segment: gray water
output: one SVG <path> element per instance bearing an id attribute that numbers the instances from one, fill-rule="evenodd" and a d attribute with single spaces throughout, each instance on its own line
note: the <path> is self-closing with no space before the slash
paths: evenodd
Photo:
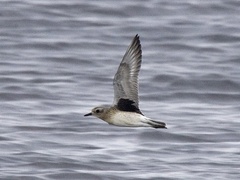
<path id="1" fill-rule="evenodd" d="M 203 179 L 240 179 L 240 174 L 240 10 L 240 0 L 223 0 L 201 1 L 194 0 L 174 1 L 162 0 L 126 1 L 91 1 L 69 0 L 54 1 L 42 0 L 2 0 L 0 4 L 0 140 L 0 179 L 9 180 L 47 180 L 56 179 L 60 180 L 87 179 L 166 179 L 170 180 Z M 111 104 L 113 100 L 112 79 L 125 52 L 135 34 L 140 34 L 143 53 L 143 61 L 139 79 L 140 83 L 140 108 L 145 115 L 153 119 L 163 121 L 167 124 L 168 129 L 136 128 L 127 128 L 111 126 L 101 120 L 91 117 L 82 117 L 93 107 L 100 104 Z"/>

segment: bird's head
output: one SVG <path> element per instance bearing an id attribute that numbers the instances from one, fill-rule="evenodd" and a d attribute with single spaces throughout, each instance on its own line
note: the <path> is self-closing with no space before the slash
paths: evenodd
<path id="1" fill-rule="evenodd" d="M 92 109 L 90 113 L 83 115 L 86 116 L 92 116 L 90 115 L 97 117 L 101 119 L 104 119 L 105 115 L 106 117 L 106 112 L 107 112 L 109 108 L 107 107 L 96 107 Z"/>

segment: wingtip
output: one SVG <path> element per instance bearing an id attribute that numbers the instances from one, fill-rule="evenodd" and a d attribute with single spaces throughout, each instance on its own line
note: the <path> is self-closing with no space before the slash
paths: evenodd
<path id="1" fill-rule="evenodd" d="M 137 33 L 134 38 L 134 39 L 138 39 L 139 41 L 140 37 Z"/>
<path id="2" fill-rule="evenodd" d="M 130 43 L 130 48 L 132 46 L 136 46 L 136 49 L 139 49 L 141 54 L 142 52 L 141 51 L 141 47 L 140 36 L 137 34 L 136 34 L 132 41 L 131 45 Z"/>

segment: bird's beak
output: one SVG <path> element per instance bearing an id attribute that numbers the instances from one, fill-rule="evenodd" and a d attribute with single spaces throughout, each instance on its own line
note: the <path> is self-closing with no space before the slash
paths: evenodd
<path id="1" fill-rule="evenodd" d="M 85 114 L 84 116 L 91 116 L 93 114 L 91 113 L 87 113 L 89 114 Z"/>

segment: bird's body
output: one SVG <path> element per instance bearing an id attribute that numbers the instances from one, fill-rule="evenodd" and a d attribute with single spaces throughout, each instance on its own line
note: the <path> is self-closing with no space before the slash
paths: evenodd
<path id="1" fill-rule="evenodd" d="M 132 112 L 122 111 L 119 110 L 115 107 L 109 107 L 111 108 L 107 109 L 105 114 L 103 115 L 105 116 L 99 117 L 99 118 L 103 120 L 112 125 L 121 126 L 133 126 L 131 127 L 137 126 L 142 123 L 138 120 L 143 119 L 144 116 L 143 116 L 140 114 Z"/>
<path id="2" fill-rule="evenodd" d="M 97 117 L 112 125 L 118 126 L 131 127 L 144 127 L 163 128 L 167 128 L 164 122 L 155 121 L 143 115 L 139 108 L 138 91 L 138 75 L 140 70 L 141 64 L 142 54 L 140 41 L 138 35 L 136 35 L 127 50 L 124 56 L 122 61 L 119 66 L 118 70 L 114 77 L 113 83 L 114 89 L 114 102 L 112 106 L 101 106 L 93 108 L 91 113 L 85 114 L 86 117 L 92 115 Z"/>

